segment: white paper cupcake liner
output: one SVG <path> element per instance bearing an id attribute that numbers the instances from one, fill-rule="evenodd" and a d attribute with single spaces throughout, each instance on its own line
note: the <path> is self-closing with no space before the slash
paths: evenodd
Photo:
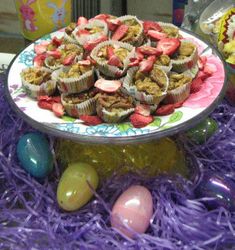
<path id="1" fill-rule="evenodd" d="M 27 71 L 30 68 L 27 68 L 22 70 L 21 77 L 22 84 L 28 96 L 29 96 L 32 98 L 37 98 L 38 96 L 45 95 L 51 95 L 55 92 L 56 88 L 56 82 L 55 80 L 51 80 L 44 82 L 43 83 L 39 85 L 35 85 L 28 82 L 23 78 L 22 73 Z M 49 72 L 51 72 L 52 71 L 44 67 L 41 67 L 42 70 Z"/>
<path id="2" fill-rule="evenodd" d="M 84 115 L 92 115 L 96 113 L 96 100 L 94 97 L 87 100 L 83 102 L 78 104 L 74 104 L 68 103 L 65 101 L 64 102 L 64 97 L 68 95 L 69 94 L 62 94 L 61 97 L 62 104 L 64 107 L 67 114 L 72 117 L 79 118 L 79 116 Z"/>
<path id="3" fill-rule="evenodd" d="M 141 46 L 139 45 L 143 44 L 144 38 L 144 30 L 142 22 L 135 16 L 131 15 L 126 15 L 122 16 L 118 18 L 120 21 L 124 21 L 132 19 L 134 19 L 138 22 L 140 26 L 140 30 L 138 35 L 135 38 L 134 36 L 131 42 L 127 42 L 125 43 L 130 43 L 132 45 L 137 46 Z"/>
<path id="4" fill-rule="evenodd" d="M 182 73 L 190 69 L 191 69 L 197 64 L 198 60 L 198 51 L 196 46 L 195 44 L 195 48 L 191 56 L 188 57 L 184 59 L 180 60 L 176 59 L 172 59 L 172 67 L 173 71 L 180 73 Z M 181 41 L 181 43 L 191 43 L 193 42 L 187 41 Z"/>
<path id="5" fill-rule="evenodd" d="M 72 36 L 69 36 L 65 31 L 64 34 L 64 41 L 62 41 L 66 44 L 70 43 L 77 44 L 79 43 L 77 41 L 72 34 Z"/>
<path id="6" fill-rule="evenodd" d="M 117 41 L 110 40 L 101 43 L 94 48 L 91 53 L 91 58 L 97 62 L 97 67 L 100 72 L 107 76 L 117 78 L 123 76 L 126 72 L 127 69 L 130 62 L 130 58 L 134 57 L 135 52 L 135 48 L 131 45 L 130 44 Z M 116 46 L 118 46 L 126 49 L 131 52 L 127 55 L 127 56 L 123 62 L 123 70 L 120 70 L 118 67 L 109 65 L 108 66 L 107 61 L 103 62 L 97 55 L 99 51 L 102 47 L 109 46 L 109 45 Z"/>
<path id="7" fill-rule="evenodd" d="M 131 108 L 126 110 L 114 112 L 107 111 L 107 110 L 98 104 L 97 103 L 96 109 L 97 113 L 102 119 L 104 121 L 108 123 L 117 123 L 123 120 L 129 116 L 130 114 L 134 112 L 134 108 Z"/>
<path id="8" fill-rule="evenodd" d="M 129 69 L 123 83 L 123 86 L 131 96 L 140 101 L 141 103 L 153 105 L 157 105 L 164 99 L 167 94 L 168 84 L 169 86 L 169 80 L 165 72 L 163 71 L 165 75 L 166 79 L 166 83 L 165 88 L 162 92 L 162 95 L 157 97 L 152 95 L 149 95 L 141 91 L 138 91 L 135 85 L 133 85 L 133 77 L 136 72 L 139 68 L 140 67 L 133 67 Z"/>
<path id="9" fill-rule="evenodd" d="M 79 93 L 92 87 L 94 84 L 95 79 L 94 78 L 94 68 L 91 69 L 93 70 L 88 71 L 84 74 L 82 75 L 78 78 L 62 78 L 59 76 L 61 72 L 65 72 L 69 70 L 71 66 L 65 66 L 57 70 L 52 73 L 52 77 L 55 81 L 56 80 L 58 88 L 62 93 Z"/>
<path id="10" fill-rule="evenodd" d="M 75 29 L 72 33 L 78 43 L 78 44 L 83 45 L 88 41 L 94 40 L 100 37 L 101 35 L 102 34 L 108 36 L 108 27 L 106 23 L 104 21 L 96 19 L 92 19 L 94 20 L 88 21 L 90 22 L 86 24 L 80 25 L 77 27 Z M 98 26 L 103 28 L 103 30 L 102 32 L 98 32 L 94 34 L 81 36 L 81 37 L 77 35 L 77 33 L 78 31 L 83 29 L 87 27 L 90 28 L 95 27 L 93 26 Z"/>

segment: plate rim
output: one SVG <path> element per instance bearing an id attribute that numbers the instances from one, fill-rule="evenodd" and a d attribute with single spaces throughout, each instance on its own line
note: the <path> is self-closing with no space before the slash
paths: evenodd
<path id="1" fill-rule="evenodd" d="M 50 135 L 75 141 L 82 143 L 101 144 L 128 144 L 143 143 L 148 142 L 152 140 L 156 140 L 165 137 L 172 136 L 180 132 L 182 132 L 193 127 L 203 120 L 207 116 L 215 109 L 222 100 L 225 94 L 226 89 L 228 84 L 227 77 L 227 72 L 226 65 L 221 55 L 215 46 L 206 41 L 197 34 L 191 31 L 187 30 L 183 28 L 179 28 L 180 30 L 193 36 L 205 43 L 219 58 L 222 63 L 224 71 L 225 72 L 223 85 L 218 96 L 214 99 L 210 106 L 206 108 L 196 116 L 175 126 L 161 131 L 157 131 L 149 133 L 131 136 L 121 136 L 109 137 L 92 135 L 88 135 L 78 134 L 54 128 L 46 124 L 38 122 L 27 115 L 19 108 L 13 100 L 10 94 L 8 87 L 9 72 L 16 59 L 26 48 L 30 46 L 34 43 L 41 38 L 31 42 L 27 46 L 17 53 L 10 63 L 8 67 L 6 75 L 6 79 L 4 87 L 6 98 L 11 107 L 23 120 L 29 124 L 34 128 L 40 131 Z M 54 33 L 55 31 L 43 36 Z"/>

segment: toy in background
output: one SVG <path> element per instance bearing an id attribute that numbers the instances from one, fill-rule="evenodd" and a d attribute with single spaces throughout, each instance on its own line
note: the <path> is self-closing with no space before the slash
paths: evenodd
<path id="1" fill-rule="evenodd" d="M 29 6 L 37 0 L 28 0 L 24 5 L 23 0 L 20 0 L 21 6 L 20 5 L 20 10 L 23 20 L 24 26 L 23 24 L 24 29 L 25 29 L 32 32 L 36 31 L 38 28 L 38 27 L 34 25 L 35 21 L 36 21 L 35 16 L 35 11 Z"/>
<path id="2" fill-rule="evenodd" d="M 24 37 L 29 40 L 35 40 L 42 36 L 51 32 L 52 31 L 57 30 L 66 26 L 71 22 L 72 8 L 72 0 L 50 0 L 52 1 L 44 0 L 15 0 L 16 8 L 21 27 L 21 32 Z"/>
<path id="3" fill-rule="evenodd" d="M 173 24 L 178 25 L 176 26 L 181 26 L 182 23 L 184 18 L 184 12 L 185 6 L 188 2 L 188 0 L 173 0 Z"/>
<path id="4" fill-rule="evenodd" d="M 65 4 L 67 1 L 68 0 L 63 0 L 61 7 L 60 8 L 57 4 L 50 2 L 47 4 L 48 7 L 53 9 L 54 12 L 52 16 L 52 19 L 55 26 L 54 29 L 56 30 L 61 27 L 64 27 L 65 25 L 65 17 L 66 15 Z"/>

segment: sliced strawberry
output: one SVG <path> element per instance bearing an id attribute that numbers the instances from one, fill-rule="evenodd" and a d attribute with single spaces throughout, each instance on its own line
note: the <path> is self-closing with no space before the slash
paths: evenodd
<path id="1" fill-rule="evenodd" d="M 207 61 L 207 57 L 205 56 L 200 56 L 198 62 L 199 71 L 200 69 L 201 71 L 204 67 Z"/>
<path id="2" fill-rule="evenodd" d="M 111 16 L 108 14 L 100 14 L 96 15 L 93 19 L 97 19 L 101 20 L 106 21 L 106 19 L 107 19 Z"/>
<path id="3" fill-rule="evenodd" d="M 160 50 L 156 48 L 149 46 L 142 46 L 140 47 L 139 47 L 138 51 L 145 55 L 151 55 L 160 56 L 162 54 L 162 50 Z"/>
<path id="4" fill-rule="evenodd" d="M 180 40 L 177 38 L 166 38 L 162 39 L 158 42 L 157 47 L 158 50 L 162 50 L 164 55 L 171 55 L 179 48 L 180 44 Z"/>
<path id="5" fill-rule="evenodd" d="M 112 55 L 109 59 L 107 63 L 109 64 L 107 65 L 110 65 L 118 67 L 122 67 L 122 63 L 118 56 L 117 57 L 114 53 L 114 55 Z"/>
<path id="6" fill-rule="evenodd" d="M 199 78 L 203 81 L 211 75 L 209 75 L 200 70 L 197 75 L 197 78 Z"/>
<path id="7" fill-rule="evenodd" d="M 46 54 L 42 54 L 35 56 L 33 60 L 33 62 L 34 66 L 39 67 L 44 65 L 44 62 L 46 58 Z"/>
<path id="8" fill-rule="evenodd" d="M 118 27 L 119 26 L 123 23 L 118 19 L 117 18 L 115 19 L 107 19 L 106 21 L 108 25 L 108 29 L 111 31 L 115 31 Z"/>
<path id="9" fill-rule="evenodd" d="M 140 62 L 137 58 L 131 58 L 130 63 L 127 65 L 130 67 L 139 66 Z"/>
<path id="10" fill-rule="evenodd" d="M 89 23 L 88 22 L 87 18 L 86 18 L 82 16 L 80 17 L 79 17 L 77 21 L 77 25 L 81 25 Z"/>
<path id="11" fill-rule="evenodd" d="M 93 59 L 88 55 L 89 56 L 87 56 L 85 61 L 88 60 L 89 60 L 92 65 L 96 65 L 96 61 Z"/>
<path id="12" fill-rule="evenodd" d="M 52 106 L 53 104 L 49 102 L 44 100 L 40 100 L 39 102 L 38 100 L 38 106 L 43 109 L 52 110 Z"/>
<path id="13" fill-rule="evenodd" d="M 193 80 L 190 87 L 190 93 L 198 93 L 196 92 L 200 91 L 201 87 L 202 87 L 202 83 L 203 83 L 201 78 L 198 77 L 194 79 Z"/>
<path id="14" fill-rule="evenodd" d="M 62 44 L 62 40 L 57 38 L 56 35 L 54 38 L 53 36 L 52 43 L 53 45 L 57 47 L 58 47 Z"/>
<path id="15" fill-rule="evenodd" d="M 38 55 L 45 53 L 47 51 L 47 47 L 48 45 L 37 44 L 34 46 L 34 50 L 37 55 Z"/>
<path id="16" fill-rule="evenodd" d="M 37 100 L 40 101 L 47 101 L 47 102 L 51 100 L 51 99 L 52 98 L 47 95 L 39 95 L 41 96 L 37 96 Z"/>
<path id="17" fill-rule="evenodd" d="M 139 71 L 143 73 L 145 73 L 150 72 L 153 68 L 154 63 L 156 59 L 156 57 L 154 56 L 150 56 L 146 59 L 148 60 L 144 60 L 140 62 L 140 67 Z"/>
<path id="18" fill-rule="evenodd" d="M 145 34 L 147 34 L 148 31 L 151 30 L 161 31 L 162 30 L 161 26 L 157 23 L 152 21 L 144 21 L 143 24 Z"/>
<path id="19" fill-rule="evenodd" d="M 64 114 L 64 108 L 62 104 L 60 103 L 53 103 L 52 106 L 52 110 L 54 114 L 58 117 L 62 117 Z"/>
<path id="20" fill-rule="evenodd" d="M 80 29 L 82 30 L 78 30 L 76 33 L 77 37 L 78 36 L 90 35 L 90 32 L 89 31 L 85 29 Z"/>
<path id="21" fill-rule="evenodd" d="M 91 65 L 91 61 L 87 59 L 88 60 L 84 60 L 78 61 L 78 64 L 85 66 L 87 66 Z"/>
<path id="22" fill-rule="evenodd" d="M 168 105 L 163 105 L 159 107 L 156 111 L 156 115 L 161 116 L 168 115 L 172 113 L 173 113 L 175 108 L 174 109 L 174 104 L 166 104 Z"/>
<path id="23" fill-rule="evenodd" d="M 104 35 L 103 35 L 98 38 L 94 40 L 88 41 L 83 45 L 84 49 L 88 51 L 90 51 L 94 48 L 100 43 L 105 41 L 108 40 L 108 37 Z"/>
<path id="24" fill-rule="evenodd" d="M 136 58 L 140 61 L 144 59 L 144 55 L 140 52 L 139 47 L 137 47 L 135 52 L 136 56 Z"/>
<path id="25" fill-rule="evenodd" d="M 101 119 L 97 116 L 83 115 L 79 116 L 80 121 L 81 120 L 85 122 L 83 123 L 89 126 L 93 126 L 103 123 Z"/>
<path id="26" fill-rule="evenodd" d="M 114 50 L 112 46 L 108 46 L 107 49 L 107 56 L 109 60 L 114 54 Z"/>
<path id="27" fill-rule="evenodd" d="M 124 24 L 123 24 L 119 26 L 114 33 L 112 37 L 112 40 L 117 40 L 117 41 L 122 39 L 125 35 L 128 30 L 128 26 Z"/>
<path id="28" fill-rule="evenodd" d="M 144 116 L 140 114 L 135 113 L 130 116 L 130 121 L 132 125 L 136 128 L 141 128 L 146 126 L 153 121 L 153 117 L 151 116 Z"/>
<path id="29" fill-rule="evenodd" d="M 61 52 L 58 50 L 53 50 L 51 51 L 47 51 L 47 55 L 54 57 L 55 59 L 59 59 L 61 56 Z"/>
<path id="30" fill-rule="evenodd" d="M 149 105 L 139 104 L 135 107 L 135 113 L 145 116 L 149 116 L 150 114 L 150 107 Z"/>
<path id="31" fill-rule="evenodd" d="M 149 30 L 147 33 L 147 34 L 149 37 L 158 41 L 164 38 L 167 38 L 167 34 L 156 30 Z"/>
<path id="32" fill-rule="evenodd" d="M 117 80 L 107 80 L 102 78 L 98 80 L 97 80 L 94 85 L 97 88 L 102 91 L 110 93 L 115 92 L 120 88 L 122 84 L 121 81 Z"/>
<path id="33" fill-rule="evenodd" d="M 215 65 L 211 64 L 205 64 L 204 69 L 203 67 L 203 72 L 208 75 L 208 77 L 212 75 L 214 74 L 212 73 L 215 73 L 217 69 Z"/>
<path id="34" fill-rule="evenodd" d="M 54 96 L 52 98 L 51 96 L 51 100 L 54 102 L 52 103 L 61 103 L 61 96 Z"/>
<path id="35" fill-rule="evenodd" d="M 182 106 L 184 102 L 185 101 L 180 101 L 182 102 L 178 102 L 173 104 L 175 109 L 178 108 L 182 107 Z"/>
<path id="36" fill-rule="evenodd" d="M 70 55 L 66 57 L 63 59 L 63 60 L 62 64 L 65 65 L 71 65 L 73 63 L 76 56 L 77 55 Z"/>

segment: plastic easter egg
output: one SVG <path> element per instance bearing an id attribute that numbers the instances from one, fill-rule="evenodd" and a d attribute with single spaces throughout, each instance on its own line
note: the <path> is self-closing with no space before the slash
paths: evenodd
<path id="1" fill-rule="evenodd" d="M 202 122 L 200 123 L 195 127 L 191 129 L 186 133 L 187 137 L 197 144 L 202 144 L 206 142 L 216 131 L 218 128 L 218 126 L 215 120 L 211 118 L 207 118 Z"/>
<path id="2" fill-rule="evenodd" d="M 209 199 L 204 201 L 205 203 L 208 207 L 213 209 L 221 206 L 226 208 L 230 210 L 235 210 L 235 180 L 228 176 L 219 175 L 215 174 L 212 172 L 205 172 L 200 182 L 195 191 L 195 193 L 198 198 L 204 197 L 211 198 Z"/>
<path id="3" fill-rule="evenodd" d="M 19 139 L 17 146 L 17 156 L 20 162 L 22 167 L 31 175 L 37 178 L 44 178 L 52 171 L 53 167 L 53 159 L 52 154 L 50 150 L 49 144 L 45 136 L 41 134 L 37 133 L 27 133 Z"/>
<path id="4" fill-rule="evenodd" d="M 91 189 L 89 185 L 91 185 L 93 189 L 96 189 L 98 185 L 98 177 L 97 173 L 91 165 L 84 163 L 78 162 L 69 165 L 67 169 L 63 173 L 58 185 L 57 192 L 57 199 L 59 206 L 63 209 L 67 211 L 74 211 L 78 209 L 84 205 L 92 198 L 93 194 Z"/>
<path id="5" fill-rule="evenodd" d="M 144 233 L 147 229 L 150 223 L 151 218 L 153 213 L 153 205 L 152 196 L 148 189 L 142 186 L 138 185 L 134 185 L 125 190 L 117 200 L 114 205 L 112 209 L 111 219 L 111 223 L 112 227 L 116 228 L 124 234 L 129 237 L 133 237 L 135 233 Z"/>

